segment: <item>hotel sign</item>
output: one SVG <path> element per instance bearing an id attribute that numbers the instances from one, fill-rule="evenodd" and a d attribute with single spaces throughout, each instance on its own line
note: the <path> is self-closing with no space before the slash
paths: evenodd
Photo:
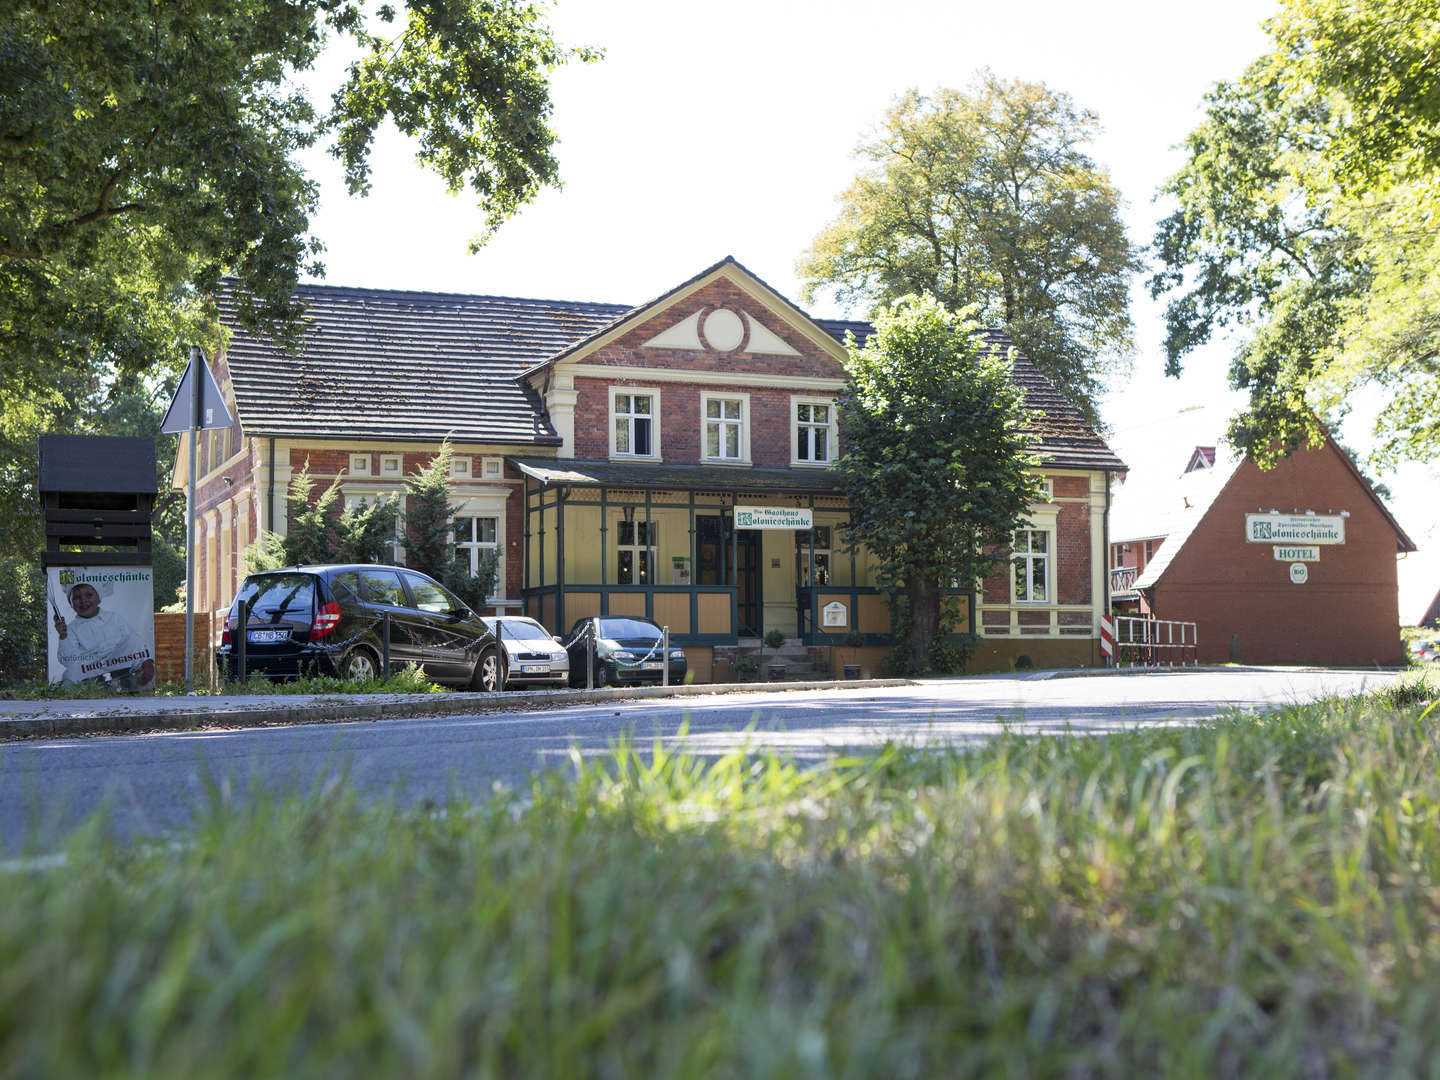
<path id="1" fill-rule="evenodd" d="M 1276 544 L 1311 545 L 1345 543 L 1344 518 L 1340 516 L 1297 514 L 1284 515 L 1276 514 L 1253 513 L 1245 515 L 1246 539 L 1250 542 Z"/>
<path id="2" fill-rule="evenodd" d="M 1274 560 L 1288 562 L 1303 562 L 1320 561 L 1320 550 L 1318 546 L 1274 546 L 1273 551 Z"/>
<path id="3" fill-rule="evenodd" d="M 735 529 L 773 529 L 808 530 L 813 527 L 813 511 L 808 508 L 757 506 L 736 506 L 734 512 Z"/>

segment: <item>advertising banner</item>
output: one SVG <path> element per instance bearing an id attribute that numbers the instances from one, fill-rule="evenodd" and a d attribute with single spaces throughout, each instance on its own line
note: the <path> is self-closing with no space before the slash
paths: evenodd
<path id="1" fill-rule="evenodd" d="M 88 567 L 52 567 L 47 570 L 48 644 L 48 677 L 50 682 L 100 682 L 118 689 L 134 691 L 155 685 L 153 597 L 153 572 L 151 567 L 122 566 L 92 566 Z"/>
<path id="2" fill-rule="evenodd" d="M 736 506 L 734 512 L 735 529 L 773 529 L 808 530 L 813 527 L 813 512 L 807 508 L 760 506 Z"/>

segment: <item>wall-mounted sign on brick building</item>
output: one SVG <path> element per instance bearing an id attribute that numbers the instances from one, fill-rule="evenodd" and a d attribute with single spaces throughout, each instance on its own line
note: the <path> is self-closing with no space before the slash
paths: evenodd
<path id="1" fill-rule="evenodd" d="M 1260 543 L 1345 544 L 1345 518 L 1337 515 L 1283 514 L 1253 513 L 1245 515 L 1247 541 Z"/>
<path id="2" fill-rule="evenodd" d="M 1274 546 L 1273 551 L 1273 556 L 1276 561 L 1291 562 L 1317 562 L 1320 558 L 1320 551 L 1318 546 Z"/>

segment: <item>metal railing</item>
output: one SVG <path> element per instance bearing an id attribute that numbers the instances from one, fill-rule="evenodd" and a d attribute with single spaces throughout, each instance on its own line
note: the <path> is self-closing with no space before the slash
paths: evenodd
<path id="1" fill-rule="evenodd" d="M 1116 666 L 1192 666 L 1198 663 L 1196 623 L 1179 621 L 1153 619 L 1135 616 L 1114 616 L 1115 630 Z"/>

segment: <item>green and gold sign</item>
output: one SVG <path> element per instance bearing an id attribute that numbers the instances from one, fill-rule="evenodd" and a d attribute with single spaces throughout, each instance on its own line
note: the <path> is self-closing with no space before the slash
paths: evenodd
<path id="1" fill-rule="evenodd" d="M 1345 544 L 1345 518 L 1337 515 L 1251 513 L 1245 516 L 1247 542 L 1294 545 Z"/>
<path id="2" fill-rule="evenodd" d="M 807 530 L 813 528 L 813 511 L 807 508 L 758 506 L 736 506 L 734 511 L 735 529 L 774 529 Z"/>

